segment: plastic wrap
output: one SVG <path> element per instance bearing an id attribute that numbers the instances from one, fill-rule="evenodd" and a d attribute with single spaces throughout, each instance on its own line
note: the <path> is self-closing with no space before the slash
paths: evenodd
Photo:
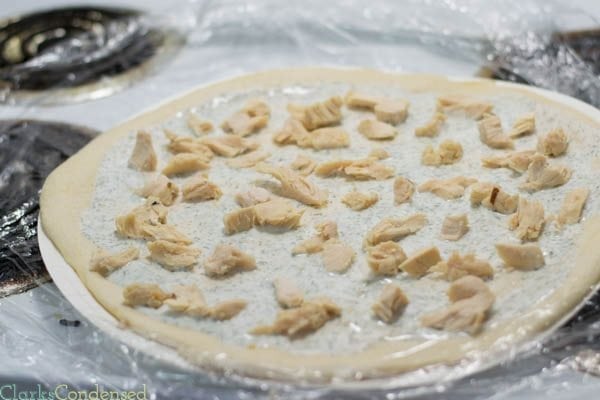
<path id="1" fill-rule="evenodd" d="M 589 63 L 594 53 L 584 51 L 588 44 L 571 36 L 556 35 L 573 19 L 594 25 L 592 16 L 575 8 L 546 1 L 415 1 L 366 3 L 350 0 L 334 2 L 306 1 L 287 5 L 277 1 L 197 1 L 181 2 L 117 3 L 121 6 L 150 9 L 143 26 L 168 28 L 186 39 L 179 53 L 174 51 L 150 73 L 118 83 L 119 94 L 104 79 L 94 83 L 95 95 L 79 91 L 64 92 L 64 87 L 87 80 L 88 69 L 70 71 L 69 82 L 53 81 L 43 90 L 23 95 L 18 78 L 45 63 L 58 68 L 72 68 L 79 55 L 59 47 L 51 48 L 8 77 L 0 75 L 7 82 L 2 89 L 3 101 L 14 105 L 0 110 L 0 117 L 13 119 L 39 117 L 89 125 L 102 130 L 165 98 L 202 83 L 258 70 L 285 66 L 318 65 L 358 66 L 400 71 L 431 72 L 452 75 L 492 74 L 576 96 L 596 106 L 600 105 L 598 67 Z M 92 389 L 95 383 L 108 390 L 140 390 L 145 384 L 149 398 L 224 399 L 419 398 L 526 398 L 554 396 L 590 399 L 600 388 L 599 381 L 578 371 L 599 375 L 600 297 L 595 295 L 573 319 L 542 343 L 531 343 L 522 352 L 511 354 L 510 360 L 485 371 L 477 370 L 467 379 L 455 380 L 453 373 L 436 385 L 348 391 L 326 387 L 309 388 L 272 382 L 260 382 L 226 374 L 190 373 L 118 342 L 97 328 L 77 312 L 51 283 L 32 291 L 0 299 L 0 383 L 17 384 L 20 389 L 53 388 L 62 383 L 78 389 Z M 30 275 L 40 284 L 46 280 L 35 245 L 36 195 L 45 174 L 85 142 L 85 138 L 69 135 L 34 135 L 15 139 L 5 125 L 0 125 L 0 205 L 0 277 L 8 264 Z M 47 138 L 52 139 L 42 158 L 31 158 L 32 150 Z M 125 45 L 140 30 L 126 30 L 112 46 Z M 102 47 L 92 53 L 102 59 Z M 65 105 L 74 101 L 89 100 L 76 105 Z M 89 101 L 105 95 L 105 100 Z"/>

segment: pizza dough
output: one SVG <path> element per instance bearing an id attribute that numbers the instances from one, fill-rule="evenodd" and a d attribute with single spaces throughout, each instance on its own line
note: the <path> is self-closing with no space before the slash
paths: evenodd
<path id="1" fill-rule="evenodd" d="M 600 227 L 595 194 L 600 191 L 591 178 L 600 172 L 600 161 L 591 152 L 598 116 L 593 119 L 513 85 L 501 85 L 488 80 L 465 84 L 438 77 L 398 75 L 358 70 L 302 69 L 265 72 L 204 87 L 133 119 L 100 136 L 57 169 L 46 181 L 41 197 L 42 227 L 100 304 L 132 330 L 177 349 L 191 361 L 206 367 L 225 368 L 256 377 L 320 381 L 387 376 L 434 364 L 452 364 L 466 358 L 484 359 L 493 356 L 508 344 L 516 346 L 546 331 L 576 307 L 600 280 L 600 252 L 594 245 L 600 236 Z M 481 334 L 472 336 L 416 329 L 418 316 L 446 302 L 447 282 L 430 279 L 399 281 L 410 302 L 396 327 L 383 327 L 369 311 L 375 293 L 379 294 L 386 281 L 365 282 L 361 273 L 367 259 L 359 244 L 376 219 L 352 229 L 340 216 L 340 229 L 359 257 L 345 274 L 326 274 L 316 258 L 303 257 L 296 266 L 301 271 L 311 267 L 322 274 L 325 285 L 319 292 L 342 302 L 342 316 L 323 331 L 301 340 L 268 337 L 256 339 L 245 333 L 253 327 L 273 321 L 277 305 L 270 281 L 264 282 L 261 292 L 247 299 L 250 319 L 243 320 L 244 311 L 227 323 L 240 323 L 233 329 L 227 325 L 213 326 L 184 323 L 148 310 L 123 306 L 122 287 L 128 278 L 128 266 L 121 268 L 111 280 L 89 271 L 89 262 L 97 246 L 115 249 L 118 240 L 114 234 L 114 217 L 141 203 L 134 191 L 145 177 L 125 168 L 138 130 L 152 128 L 161 168 L 167 163 L 163 127 L 175 129 L 185 124 L 184 112 L 191 110 L 218 125 L 250 97 L 265 97 L 274 114 L 266 129 L 249 137 L 270 144 L 273 133 L 281 128 L 287 100 L 305 103 L 342 94 L 352 89 L 382 93 L 411 101 L 407 120 L 398 125 L 398 134 L 385 147 L 393 157 L 382 162 L 395 167 L 397 175 L 408 175 L 419 184 L 432 177 L 451 177 L 455 170 L 424 166 L 411 175 L 409 167 L 412 158 L 419 164 L 421 152 L 409 152 L 411 146 L 425 147 L 432 139 L 416 138 L 410 126 L 417 127 L 431 119 L 437 94 L 457 93 L 489 99 L 505 119 L 518 116 L 514 104 L 527 105 L 539 113 L 537 128 L 540 132 L 559 123 L 573 136 L 564 161 L 575 170 L 573 185 L 583 184 L 591 190 L 583 223 L 567 227 L 561 235 L 548 228 L 542 237 L 542 247 L 549 246 L 548 265 L 534 272 L 504 271 L 497 260 L 493 263 L 497 273 L 490 285 L 499 299 L 490 320 Z M 381 216 L 405 216 L 423 206 L 431 222 L 431 231 L 401 246 L 414 252 L 437 234 L 446 215 L 435 208 L 456 208 L 428 193 L 416 194 L 409 204 L 394 205 L 392 179 L 371 183 L 343 183 L 343 178 L 334 178 L 328 189 L 335 191 L 329 203 L 333 210 L 343 210 L 347 220 L 371 217 L 368 212 Z M 477 244 L 477 232 L 500 230 L 510 232 L 491 211 L 482 207 L 471 211 L 470 206 L 462 210 L 469 213 L 470 232 L 458 242 L 482 256 L 492 257 L 483 245 Z M 474 120 L 450 116 L 438 135 L 440 141 L 451 138 L 463 143 L 466 155 L 476 142 L 482 156 L 493 152 L 479 141 Z M 350 125 L 351 150 L 301 150 L 318 161 L 365 156 L 381 143 L 367 140 Z M 363 211 L 354 211 L 342 204 L 341 197 L 355 187 L 380 193 L 380 202 Z M 182 230 L 193 233 L 194 242 L 207 257 L 218 242 L 230 239 L 188 224 Z M 303 220 L 300 230 L 276 238 L 291 253 L 291 244 L 311 236 L 314 223 L 326 218 L 313 213 Z M 206 216 L 212 211 L 232 211 L 236 192 L 223 186 L 223 199 L 207 205 Z M 273 164 L 292 163 L 299 151 L 295 146 L 273 147 Z M 564 189 L 540 192 L 549 208 L 557 214 L 563 194 L 573 187 L 566 185 Z M 278 261 L 257 257 L 257 272 L 274 279 Z M 256 235 L 246 241 L 237 236 L 241 248 L 253 255 L 262 253 Z M 362 302 L 367 314 L 360 320 L 351 320 L 361 315 L 347 309 L 348 319 L 344 319 L 344 306 L 353 300 Z M 154 264 L 141 277 L 159 280 L 168 275 Z M 516 286 L 535 298 L 517 297 L 518 302 L 503 301 Z M 492 177 L 515 182 L 514 192 L 519 181 L 507 171 L 491 170 Z M 210 180 L 227 181 L 228 176 L 214 171 L 216 164 L 211 164 Z M 271 303 L 252 312 L 252 303 L 265 302 L 267 290 Z M 250 178 L 254 172 L 241 168 L 233 177 Z M 439 245 L 446 258 L 457 243 Z M 187 216 L 173 211 L 173 220 L 183 224 Z M 527 137 L 516 140 L 518 149 L 525 149 Z M 345 121 L 349 124 L 360 120 L 357 113 Z M 466 157 L 467 161 L 480 165 L 479 157 Z M 172 284 L 182 276 L 168 272 Z M 472 125 L 475 140 L 465 136 Z M 362 296 L 350 291 L 364 286 Z M 108 190 L 114 185 L 122 185 L 117 193 Z M 143 268 L 142 264 L 130 268 L 132 273 Z M 455 204 L 468 205 L 467 197 Z M 357 334 L 362 331 L 375 335 L 370 337 Z M 111 178 L 126 176 L 115 184 Z M 338 194 L 331 185 L 341 186 Z"/>

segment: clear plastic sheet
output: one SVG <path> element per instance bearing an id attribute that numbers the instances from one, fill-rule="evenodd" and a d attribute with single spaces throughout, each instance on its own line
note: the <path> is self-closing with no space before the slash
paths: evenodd
<path id="1" fill-rule="evenodd" d="M 12 107 L 0 110 L 0 118 L 18 119 L 36 117 L 68 120 L 102 130 L 156 103 L 199 84 L 257 70 L 284 66 L 325 65 L 371 67 L 388 70 L 442 73 L 453 75 L 472 75 L 484 66 L 492 74 L 571 94 L 596 106 L 600 105 L 598 69 L 588 62 L 593 52 L 584 53 L 586 43 L 555 34 L 573 19 L 596 25 L 591 16 L 573 7 L 545 1 L 443 1 L 361 2 L 349 0 L 335 2 L 307 1 L 290 4 L 267 0 L 251 2 L 197 0 L 177 2 L 118 3 L 127 7 L 151 9 L 144 19 L 146 26 L 169 28 L 187 38 L 180 54 L 148 75 L 142 76 L 128 89 L 103 99 L 79 104 L 49 107 L 47 90 L 20 97 L 17 85 L 3 86 L 3 97 L 16 99 Z M 107 390 L 138 390 L 145 384 L 150 398 L 222 399 L 419 398 L 540 398 L 545 397 L 590 398 L 600 390 L 600 383 L 590 374 L 598 373 L 600 342 L 600 296 L 594 296 L 574 318 L 542 343 L 531 343 L 524 352 L 514 354 L 508 362 L 457 381 L 450 378 L 430 386 L 347 392 L 326 387 L 309 388 L 270 382 L 259 382 L 229 375 L 192 374 L 137 351 L 109 337 L 76 312 L 53 284 L 46 284 L 28 293 L 0 299 L 0 383 L 17 383 L 20 389 L 36 389 L 38 383 L 49 389 L 63 383 L 79 389 L 89 389 L 98 383 Z M 48 137 L 36 135 L 11 143 L 10 134 L 3 125 L 0 130 L 0 162 L 6 162 L 0 174 L 0 269 L 8 263 L 31 275 L 41 264 L 35 248 L 36 190 L 50 168 L 81 145 L 86 140 L 53 136 L 53 150 L 44 151 L 45 158 L 30 160 L 33 146 Z M 71 68 L 80 55 L 59 46 L 45 50 L 41 56 L 19 70 L 22 74 L 43 64 Z M 125 45 L 138 30 L 123 29 L 114 46 Z M 10 189 L 14 182 L 24 182 L 22 191 Z M 50 89 L 65 87 L 64 82 L 55 81 Z M 92 52 L 102 59 L 102 47 Z M 74 70 L 75 79 L 88 79 Z M 89 116 L 90 111 L 101 115 L 95 119 Z M 46 278 L 34 276 L 39 284 Z"/>

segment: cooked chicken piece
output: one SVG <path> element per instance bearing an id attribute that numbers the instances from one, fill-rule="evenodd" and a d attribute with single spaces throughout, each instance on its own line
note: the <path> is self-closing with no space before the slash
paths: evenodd
<path id="1" fill-rule="evenodd" d="M 548 162 L 546 157 L 540 154 L 537 154 L 532 157 L 532 161 L 527 170 L 527 181 L 519 187 L 522 189 L 530 191 L 536 191 L 548 188 L 551 188 L 563 185 L 570 179 L 572 172 L 570 168 L 562 165 L 550 165 Z"/>
<path id="2" fill-rule="evenodd" d="M 133 151 L 129 159 L 128 164 L 129 167 L 139 171 L 143 171 L 147 172 L 156 170 L 157 164 L 157 157 L 153 147 L 152 138 L 150 133 L 143 131 L 137 131 L 136 140 Z"/>
<path id="3" fill-rule="evenodd" d="M 348 147 L 350 143 L 349 135 L 343 128 L 339 127 L 323 128 L 314 130 L 310 132 L 304 127 L 300 121 L 293 119 L 288 119 L 281 130 L 273 137 L 274 142 L 280 145 L 294 144 L 302 148 L 313 148 L 317 150 Z"/>
<path id="4" fill-rule="evenodd" d="M 203 294 L 197 286 L 193 285 L 175 285 L 173 288 L 173 297 L 164 301 L 164 304 L 168 306 L 171 311 L 185 314 L 196 317 L 207 317 L 210 313 L 210 309 L 206 303 Z"/>
<path id="5" fill-rule="evenodd" d="M 397 130 L 393 126 L 383 122 L 377 120 L 369 119 L 365 119 L 360 122 L 357 129 L 360 134 L 364 135 L 367 139 L 378 140 L 393 139 L 397 133 Z"/>
<path id="6" fill-rule="evenodd" d="M 495 301 L 495 296 L 484 282 L 480 278 L 473 276 L 465 276 L 452 283 L 448 292 L 449 299 L 452 304 L 444 309 L 432 312 L 425 315 L 421 318 L 421 323 L 425 326 L 437 329 L 441 329 L 449 331 L 464 331 L 474 335 L 480 331 Z"/>
<path id="7" fill-rule="evenodd" d="M 410 201 L 414 193 L 415 187 L 414 183 L 406 178 L 399 176 L 394 180 L 394 185 L 393 189 L 394 193 L 394 201 L 396 205 L 402 204 Z"/>
<path id="8" fill-rule="evenodd" d="M 425 214 L 417 213 L 404 218 L 385 218 L 373 227 L 368 233 L 365 239 L 365 247 L 373 246 L 386 241 L 396 241 L 401 239 L 406 236 L 413 234 L 417 232 L 426 225 L 427 221 Z"/>
<path id="9" fill-rule="evenodd" d="M 407 257 L 400 245 L 392 241 L 385 241 L 387 242 L 382 242 L 372 247 L 368 248 L 368 253 L 367 262 L 372 272 L 376 275 L 381 275 L 394 276 L 398 274 L 400 265 Z"/>
<path id="10" fill-rule="evenodd" d="M 310 131 L 321 127 L 335 125 L 341 121 L 342 117 L 341 108 L 343 104 L 342 98 L 338 96 L 334 96 L 322 102 L 319 102 L 306 106 L 291 104 L 288 105 L 288 110 L 292 116 L 294 118 L 298 120 Z"/>
<path id="11" fill-rule="evenodd" d="M 447 165 L 455 163 L 461 159 L 463 154 L 463 149 L 460 143 L 450 140 L 445 140 L 440 144 L 439 149 L 435 149 L 430 145 L 427 146 L 422 154 L 422 164 L 427 165 L 434 166 Z"/>
<path id="12" fill-rule="evenodd" d="M 103 250 L 99 250 L 95 252 L 90 262 L 90 270 L 98 273 L 103 276 L 107 276 L 112 272 L 124 266 L 131 261 L 136 260 L 139 256 L 139 249 L 132 247 L 127 248 L 127 249 L 115 254 L 111 254 Z"/>
<path id="13" fill-rule="evenodd" d="M 193 133 L 199 136 L 209 133 L 214 130 L 213 124 L 209 121 L 201 119 L 197 115 L 193 114 L 189 114 L 187 117 L 187 126 L 191 129 Z"/>
<path id="14" fill-rule="evenodd" d="M 445 179 L 432 179 L 425 182 L 418 187 L 418 192 L 430 192 L 444 199 L 456 199 L 462 197 L 466 188 L 476 182 L 478 181 L 472 178 L 468 178 L 461 176 Z"/>
<path id="15" fill-rule="evenodd" d="M 314 184 L 301 175 L 286 167 L 278 167 L 265 163 L 261 163 L 256 166 L 256 171 L 270 175 L 281 183 L 281 195 L 293 199 L 310 206 L 321 207 L 327 205 L 328 193 L 324 190 L 320 189 Z"/>
<path id="16" fill-rule="evenodd" d="M 205 175 L 201 174 L 197 174 L 185 182 L 182 188 L 183 200 L 189 202 L 205 201 L 209 200 L 218 199 L 222 196 L 222 192 L 217 185 L 209 181 Z"/>
<path id="17" fill-rule="evenodd" d="M 277 315 L 276 319 L 273 325 L 261 326 L 255 328 L 249 333 L 257 335 L 271 335 L 275 334 L 288 336 L 293 338 L 303 336 L 319 329 L 329 321 L 341 315 L 341 309 L 330 300 L 326 298 L 321 298 L 310 301 L 306 301 L 299 307 L 280 311 Z"/>
<path id="18" fill-rule="evenodd" d="M 349 192 L 342 197 L 341 201 L 351 209 L 357 211 L 363 210 L 370 207 L 379 201 L 379 195 L 375 192 L 361 192 L 354 190 Z"/>
<path id="19" fill-rule="evenodd" d="M 413 277 L 420 277 L 426 274 L 430 268 L 442 261 L 438 248 L 433 246 L 421 250 L 408 258 L 400 264 L 399 269 L 407 273 Z"/>
<path id="20" fill-rule="evenodd" d="M 233 114 L 222 123 L 221 128 L 226 132 L 234 135 L 243 137 L 258 132 L 268 124 L 269 120 L 269 115 L 251 116 L 246 112 L 242 111 L 238 111 Z"/>
<path id="21" fill-rule="evenodd" d="M 212 255 L 204 262 L 205 271 L 208 276 L 215 277 L 228 275 L 237 270 L 245 270 L 243 271 L 254 270 L 256 267 L 256 262 L 253 256 L 245 253 L 233 246 L 225 244 L 221 244 L 215 247 Z"/>
<path id="22" fill-rule="evenodd" d="M 235 195 L 235 200 L 237 204 L 241 207 L 248 207 L 271 200 L 273 197 L 270 192 L 263 188 L 259 187 L 254 187 L 247 191 L 239 193 Z"/>
<path id="23" fill-rule="evenodd" d="M 137 195 L 147 198 L 151 196 L 159 199 L 162 204 L 169 206 L 173 204 L 177 198 L 180 192 L 179 187 L 165 176 L 160 174 L 148 182 L 141 188 L 135 191 Z"/>
<path id="24" fill-rule="evenodd" d="M 538 268 L 545 264 L 543 253 L 538 245 L 529 243 L 527 244 L 520 244 L 498 243 L 495 246 L 499 256 L 500 256 L 506 265 L 513 268 L 521 270 L 530 270 Z"/>
<path id="25" fill-rule="evenodd" d="M 586 188 L 577 188 L 568 193 L 564 199 L 557 218 L 558 225 L 575 224 L 580 221 L 583 209 L 590 193 L 590 190 Z"/>
<path id="26" fill-rule="evenodd" d="M 273 137 L 273 141 L 277 144 L 281 145 L 305 143 L 310 143 L 309 133 L 299 120 L 288 118 L 285 122 L 281 130 L 276 133 Z"/>
<path id="27" fill-rule="evenodd" d="M 267 159 L 272 155 L 268 152 L 260 150 L 256 150 L 246 154 L 226 161 L 227 165 L 233 168 L 248 168 L 253 167 L 258 164 L 258 163 Z"/>
<path id="28" fill-rule="evenodd" d="M 247 306 L 247 301 L 239 299 L 234 299 L 221 302 L 214 306 L 210 310 L 210 317 L 215 320 L 221 321 L 225 320 L 229 320 L 237 315 Z"/>
<path id="29" fill-rule="evenodd" d="M 165 129 L 165 136 L 169 139 L 169 144 L 167 147 L 170 152 L 175 154 L 184 153 L 192 153 L 200 155 L 204 157 L 204 161 L 207 163 L 212 159 L 213 153 L 209 147 L 203 143 L 200 139 L 187 136 L 179 136 L 167 129 Z"/>
<path id="30" fill-rule="evenodd" d="M 281 307 L 286 308 L 293 308 L 301 306 L 304 300 L 304 296 L 302 291 L 291 280 L 281 277 L 277 277 L 273 282 L 276 297 L 277 301 Z"/>
<path id="31" fill-rule="evenodd" d="M 436 112 L 428 122 L 421 126 L 415 129 L 415 135 L 419 137 L 433 137 L 438 135 L 443 125 L 446 120 L 446 116 L 440 112 Z"/>
<path id="32" fill-rule="evenodd" d="M 540 138 L 538 142 L 537 150 L 547 156 L 556 157 L 566 152 L 568 145 L 568 137 L 560 127 L 551 131 L 546 135 Z"/>
<path id="33" fill-rule="evenodd" d="M 295 160 L 290 164 L 290 168 L 298 173 L 303 176 L 307 176 L 311 174 L 314 170 L 316 166 L 316 162 L 312 159 L 308 157 L 301 154 L 298 154 Z"/>
<path id="34" fill-rule="evenodd" d="M 196 263 L 201 252 L 197 249 L 189 246 L 171 242 L 164 240 L 157 240 L 146 244 L 150 252 L 150 258 L 158 263 L 167 269 L 172 271 L 180 269 L 191 269 L 195 263 Z"/>
<path id="35" fill-rule="evenodd" d="M 355 252 L 351 247 L 337 239 L 333 239 L 325 242 L 321 254 L 323 264 L 326 270 L 330 272 L 343 273 L 350 267 L 354 260 L 355 256 Z"/>
<path id="36" fill-rule="evenodd" d="M 145 224 L 142 225 L 141 234 L 140 238 L 143 238 L 147 240 L 161 240 L 168 241 L 172 243 L 183 244 L 191 244 L 192 242 L 186 235 L 178 231 L 174 226 L 166 224 L 161 224 L 155 225 Z"/>
<path id="37" fill-rule="evenodd" d="M 377 120 L 393 125 L 396 125 L 406 120 L 408 113 L 409 103 L 405 101 L 401 100 L 383 100 L 375 105 L 374 110 Z"/>
<path id="38" fill-rule="evenodd" d="M 492 278 L 494 274 L 494 271 L 489 262 L 482 260 L 476 258 L 474 254 L 470 253 L 462 257 L 458 252 L 454 251 L 447 261 L 442 261 L 431 268 L 431 271 L 439 273 L 443 278 L 449 281 L 454 281 L 468 275 L 476 276 L 483 279 Z"/>
<path id="39" fill-rule="evenodd" d="M 390 155 L 385 149 L 381 148 L 375 148 L 369 153 L 368 157 L 371 158 L 375 158 L 379 160 L 383 160 L 388 158 L 391 156 Z"/>
<path id="40" fill-rule="evenodd" d="M 158 308 L 162 305 L 164 301 L 172 297 L 172 295 L 164 291 L 156 284 L 149 284 L 136 283 L 126 286 L 123 290 L 123 297 L 124 299 L 123 304 L 130 307 L 143 306 L 154 308 Z"/>
<path id="41" fill-rule="evenodd" d="M 373 313 L 381 320 L 389 324 L 394 321 L 410 302 L 402 290 L 396 285 L 391 283 L 386 285 L 385 285 L 377 301 L 372 306 Z"/>
<path id="42" fill-rule="evenodd" d="M 224 217 L 225 233 L 229 235 L 248 230 L 255 226 L 271 226 L 289 229 L 296 228 L 299 224 L 302 215 L 304 211 L 296 209 L 288 201 L 278 198 L 274 198 L 267 201 L 263 202 L 228 213 Z"/>
<path id="43" fill-rule="evenodd" d="M 317 232 L 317 235 L 301 242 L 293 248 L 292 253 L 293 255 L 300 254 L 310 254 L 320 252 L 323 250 L 325 242 L 331 239 L 336 239 L 339 237 L 337 225 L 334 221 L 326 221 L 316 225 L 315 228 Z"/>
<path id="44" fill-rule="evenodd" d="M 319 164 L 315 170 L 316 174 L 321 177 L 344 176 L 349 179 L 364 180 L 384 180 L 392 177 L 394 173 L 394 169 L 380 162 L 374 158 L 364 158 L 366 159 L 352 160 L 335 160 Z"/>
<path id="45" fill-rule="evenodd" d="M 259 147 L 258 143 L 249 139 L 234 135 L 225 136 L 207 137 L 200 139 L 202 143 L 209 147 L 211 151 L 218 155 L 230 158 L 255 150 Z"/>
<path id="46" fill-rule="evenodd" d="M 522 240 L 534 240 L 538 238 L 541 233 L 545 222 L 544 213 L 544 209 L 542 203 L 538 201 L 528 201 L 526 198 L 520 197 L 517 212 L 511 216 L 508 222 L 509 228 L 515 231 L 517 237 Z"/>
<path id="47" fill-rule="evenodd" d="M 519 173 L 524 173 L 529 166 L 536 151 L 534 150 L 526 150 L 524 151 L 518 151 L 506 153 L 505 155 L 495 156 L 490 156 L 482 158 L 482 165 L 487 168 L 508 168 Z"/>
<path id="48" fill-rule="evenodd" d="M 511 138 L 503 132 L 501 121 L 499 117 L 493 114 L 485 114 L 482 119 L 478 123 L 478 127 L 480 135 L 480 140 L 485 144 L 494 149 L 501 149 L 514 148 L 514 144 Z"/>
<path id="49" fill-rule="evenodd" d="M 448 95 L 439 97 L 437 101 L 437 107 L 439 111 L 446 112 L 462 112 L 468 117 L 478 120 L 482 118 L 487 113 L 492 113 L 493 105 L 481 101 L 458 95 Z"/>
<path id="50" fill-rule="evenodd" d="M 444 220 L 442 225 L 440 237 L 445 240 L 456 241 L 463 237 L 469 230 L 469 224 L 467 214 L 461 214 L 457 215 L 450 215 L 446 216 Z"/>
<path id="51" fill-rule="evenodd" d="M 361 108 L 371 110 L 380 102 L 384 100 L 383 98 L 378 96 L 374 96 L 362 93 L 357 93 L 350 90 L 346 95 L 344 100 L 346 105 L 350 108 Z"/>
<path id="52" fill-rule="evenodd" d="M 251 117 L 270 116 L 270 108 L 268 104 L 264 100 L 259 98 L 254 98 L 256 99 L 251 99 L 247 101 L 242 111 L 246 113 Z"/>
<path id="53" fill-rule="evenodd" d="M 505 214 L 509 214 L 514 213 L 517 208 L 519 199 L 519 195 L 510 195 L 502 190 L 500 186 L 487 182 L 477 182 L 472 186 L 470 198 L 471 204 L 473 206 L 482 205 L 487 208 L 494 211 Z"/>
<path id="54" fill-rule="evenodd" d="M 167 176 L 187 174 L 207 169 L 210 167 L 203 156 L 195 153 L 180 153 L 173 156 L 162 170 L 162 174 Z"/>
<path id="55" fill-rule="evenodd" d="M 535 129 L 535 113 L 527 113 L 518 118 L 515 122 L 511 130 L 508 135 L 509 137 L 514 138 L 520 137 L 529 134 L 533 133 Z"/>

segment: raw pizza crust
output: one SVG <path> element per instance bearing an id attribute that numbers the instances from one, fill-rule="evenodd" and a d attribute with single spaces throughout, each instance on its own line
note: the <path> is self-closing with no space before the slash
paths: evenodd
<path id="1" fill-rule="evenodd" d="M 95 186 L 95 176 L 104 155 L 118 140 L 137 129 L 158 123 L 193 105 L 207 101 L 220 94 L 257 88 L 299 84 L 317 84 L 321 82 L 344 82 L 350 84 L 391 84 L 413 92 L 432 90 L 464 94 L 519 93 L 556 106 L 554 102 L 513 85 L 499 84 L 493 81 L 481 80 L 466 82 L 452 81 L 443 77 L 424 75 L 399 75 L 367 70 L 348 70 L 311 68 L 269 71 L 214 84 L 194 91 L 131 120 L 101 135 L 55 170 L 47 179 L 41 195 L 41 220 L 45 232 L 99 303 L 126 326 L 149 338 L 175 348 L 190 361 L 206 367 L 232 370 L 243 375 L 265 378 L 325 382 L 337 379 L 363 379 L 392 375 L 436 364 L 453 364 L 465 359 L 483 360 L 498 356 L 508 349 L 524 343 L 554 326 L 579 305 L 600 281 L 600 251 L 596 244 L 600 238 L 600 215 L 588 216 L 579 239 L 577 255 L 571 273 L 561 286 L 543 301 L 525 311 L 521 316 L 472 338 L 465 336 L 433 341 L 409 340 L 379 343 L 364 351 L 345 355 L 313 355 L 293 354 L 276 348 L 249 348 L 225 344 L 217 338 L 200 332 L 167 324 L 128 307 L 122 305 L 122 288 L 88 269 L 90 257 L 96 246 L 83 235 L 80 225 L 82 213 L 90 206 Z M 597 121 L 573 109 L 567 109 L 560 105 L 565 112 L 598 126 Z"/>

